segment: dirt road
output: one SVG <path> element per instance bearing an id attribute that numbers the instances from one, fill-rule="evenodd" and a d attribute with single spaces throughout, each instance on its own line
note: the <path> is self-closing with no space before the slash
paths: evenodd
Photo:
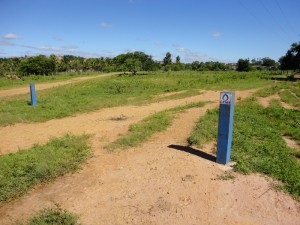
<path id="1" fill-rule="evenodd" d="M 153 113 L 166 109 L 182 105 L 193 102 L 202 101 L 211 101 L 215 104 L 210 104 L 211 108 L 217 106 L 219 96 L 219 92 L 213 91 L 207 91 L 200 95 L 182 99 L 160 102 L 142 106 L 126 106 L 103 109 L 89 113 L 85 113 L 74 116 L 58 119 L 51 120 L 43 123 L 19 124 L 11 125 L 13 126 L 0 127 L 0 136 L 2 140 L 0 143 L 0 154 L 4 154 L 16 151 L 33 146 L 35 144 L 42 144 L 47 142 L 50 137 L 60 137 L 67 133 L 78 134 L 86 133 L 89 134 L 95 134 L 97 137 L 105 139 L 109 137 L 105 134 L 110 131 L 119 134 L 126 132 L 130 124 L 134 123 Z M 237 94 L 243 98 L 254 92 L 255 91 L 249 91 L 245 92 L 237 92 Z M 117 121 L 112 120 L 113 117 L 117 117 L 122 115 L 128 118 L 127 120 Z"/>
<path id="2" fill-rule="evenodd" d="M 115 73 L 102 74 L 91 76 L 80 77 L 71 79 L 65 81 L 61 81 L 49 83 L 46 83 L 36 84 L 36 91 L 38 91 L 46 89 L 55 87 L 72 83 L 76 83 L 81 81 L 93 79 L 98 78 L 111 76 L 115 74 L 119 74 L 119 72 L 115 72 Z M 14 88 L 6 90 L 0 90 L 0 99 L 1 97 L 5 97 L 12 96 L 22 94 L 27 94 L 30 92 L 29 85 L 28 83 L 28 86 L 24 87 Z"/>
<path id="3" fill-rule="evenodd" d="M 282 192 L 277 192 L 272 189 L 272 181 L 256 174 L 245 176 L 234 174 L 236 178 L 232 180 L 217 179 L 229 168 L 215 163 L 211 144 L 202 149 L 197 149 L 193 147 L 186 147 L 186 139 L 189 135 L 197 119 L 205 114 L 207 110 L 218 106 L 219 92 L 207 91 L 201 95 L 184 99 L 152 104 L 140 107 L 134 107 L 130 106 L 107 109 L 43 123 L 29 124 L 18 124 L 0 129 L 0 136 L 8 134 L 3 140 L 7 141 L 1 148 L 2 154 L 16 150 L 16 146 L 24 147 L 29 146 L 37 142 L 44 142 L 51 136 L 61 136 L 64 132 L 79 133 L 85 132 L 95 134 L 91 140 L 92 148 L 95 154 L 78 172 L 61 177 L 50 183 L 38 185 L 24 197 L 18 199 L 0 206 L 0 224 L 10 224 L 17 220 L 27 220 L 35 211 L 59 203 L 63 208 L 79 214 L 81 224 L 112 224 L 116 225 L 131 224 L 235 224 L 276 224 L 299 225 L 300 204 L 296 202 L 288 195 Z M 107 154 L 103 148 L 104 145 L 113 141 L 120 135 L 127 131 L 129 124 L 140 120 L 151 113 L 189 102 L 198 100 L 213 101 L 200 108 L 191 109 L 177 117 L 170 128 L 155 135 L 151 140 L 136 148 L 111 154 Z M 236 93 L 238 97 L 244 98 L 251 95 L 254 91 L 242 91 Z M 121 115 L 128 116 L 128 120 L 114 121 L 109 118 Z"/>

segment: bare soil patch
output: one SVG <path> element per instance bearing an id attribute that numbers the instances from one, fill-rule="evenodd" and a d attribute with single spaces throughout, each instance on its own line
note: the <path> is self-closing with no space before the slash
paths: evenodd
<path id="1" fill-rule="evenodd" d="M 283 138 L 287 145 L 289 147 L 300 151 L 300 147 L 298 143 L 290 137 L 288 136 L 283 136 Z"/>
<path id="2" fill-rule="evenodd" d="M 297 109 L 297 108 L 290 105 L 282 101 L 281 100 L 280 96 L 277 94 L 272 95 L 267 97 L 257 97 L 258 102 L 265 108 L 267 108 L 270 104 L 271 100 L 277 100 L 281 103 L 280 104 L 283 108 L 290 109 Z"/>
<path id="3" fill-rule="evenodd" d="M 217 106 L 219 99 L 219 92 L 208 91 L 199 96 L 138 107 L 130 106 L 102 110 L 63 119 L 34 124 L 19 124 L 1 129 L 0 136 L 8 132 L 12 137 L 26 133 L 19 141 L 24 146 L 47 140 L 49 135 L 54 136 L 60 135 L 65 132 L 79 133 L 86 132 L 95 134 L 91 141 L 95 156 L 78 172 L 61 177 L 51 183 L 39 185 L 24 197 L 1 205 L 0 210 L 0 224 L 10 224 L 17 220 L 24 220 L 29 218 L 34 212 L 57 203 L 67 210 L 77 213 L 80 217 L 81 224 L 112 224 L 116 225 L 131 224 L 256 224 L 299 224 L 300 204 L 296 202 L 288 195 L 282 192 L 277 192 L 272 189 L 273 181 L 256 174 L 250 176 L 234 175 L 237 179 L 231 180 L 221 180 L 216 177 L 224 172 L 224 166 L 215 163 L 211 145 L 202 150 L 187 146 L 186 140 L 199 117 L 205 115 L 206 111 Z M 113 154 L 107 154 L 103 148 L 104 145 L 114 140 L 128 129 L 129 124 L 139 120 L 145 116 L 155 112 L 189 102 L 199 100 L 212 102 L 201 108 L 195 108 L 177 116 L 172 126 L 165 131 L 154 135 L 150 140 L 139 147 Z M 17 148 L 12 140 L 1 146 L 7 148 L 2 154 Z M 244 98 L 251 95 L 253 91 L 239 91 L 236 96 Z M 127 116 L 127 120 L 114 121 L 110 118 L 123 114 Z M 29 135 L 36 131 L 35 135 Z"/>

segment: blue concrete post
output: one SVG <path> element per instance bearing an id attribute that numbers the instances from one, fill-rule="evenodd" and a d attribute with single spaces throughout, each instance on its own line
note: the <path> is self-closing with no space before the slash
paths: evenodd
<path id="1" fill-rule="evenodd" d="M 232 141 L 233 123 L 234 108 L 235 100 L 235 93 L 233 92 L 225 91 L 220 93 L 220 99 L 219 119 L 218 128 L 218 132 L 217 153 L 217 160 L 216 158 L 217 163 L 223 164 L 227 164 L 230 160 L 231 146 Z"/>
<path id="2" fill-rule="evenodd" d="M 32 81 L 30 84 L 30 90 L 31 100 L 31 104 L 32 106 L 36 106 L 37 104 L 36 96 L 35 85 Z"/>

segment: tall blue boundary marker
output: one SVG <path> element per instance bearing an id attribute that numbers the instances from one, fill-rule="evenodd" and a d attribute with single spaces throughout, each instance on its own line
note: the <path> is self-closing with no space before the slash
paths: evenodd
<path id="1" fill-rule="evenodd" d="M 234 111 L 235 97 L 235 93 L 233 92 L 228 91 L 224 91 L 220 93 L 220 102 L 219 115 L 218 132 L 217 153 L 216 162 L 222 164 L 226 164 L 230 161 L 231 147 L 232 142 L 233 122 Z"/>
<path id="2" fill-rule="evenodd" d="M 36 106 L 37 104 L 36 96 L 35 85 L 33 82 L 30 82 L 30 89 L 31 103 L 32 106 Z"/>

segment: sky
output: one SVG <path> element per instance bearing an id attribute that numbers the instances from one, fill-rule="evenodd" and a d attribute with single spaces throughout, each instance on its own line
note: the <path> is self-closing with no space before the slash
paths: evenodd
<path id="1" fill-rule="evenodd" d="M 287 52 L 293 42 L 300 42 L 300 0 L 0 0 L 0 57 L 30 56 L 42 54 L 73 55 L 85 57 L 113 57 L 120 54 L 136 51 L 142 51 L 150 55 L 156 60 L 162 60 L 167 52 L 171 52 L 173 60 L 179 55 L 182 62 L 205 61 L 235 62 L 241 58 L 259 58 L 268 57 L 277 60 Z"/>

